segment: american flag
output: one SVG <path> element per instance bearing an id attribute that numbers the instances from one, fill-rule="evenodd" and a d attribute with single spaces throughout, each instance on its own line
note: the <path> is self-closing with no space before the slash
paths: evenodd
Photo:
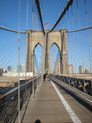
<path id="1" fill-rule="evenodd" d="M 49 26 L 49 23 L 46 23 L 46 27 Z"/>

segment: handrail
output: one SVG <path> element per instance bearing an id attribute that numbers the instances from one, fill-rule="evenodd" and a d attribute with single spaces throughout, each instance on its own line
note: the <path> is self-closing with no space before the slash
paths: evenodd
<path id="1" fill-rule="evenodd" d="M 91 80 L 83 79 L 82 78 L 70 77 L 70 76 L 65 76 L 63 75 L 62 77 L 61 75 L 54 75 L 56 79 L 56 78 L 62 80 L 64 82 L 75 87 L 76 88 L 88 94 L 88 95 L 91 95 L 91 88 L 90 87 L 91 86 Z M 84 80 L 85 80 L 85 84 L 84 84 Z M 85 88 L 86 90 L 83 89 Z M 80 85 L 81 85 L 81 86 Z M 86 88 L 85 87 L 86 87 Z"/>
<path id="2" fill-rule="evenodd" d="M 3 95 L 0 96 L 0 100 L 1 99 L 5 97 L 13 92 L 14 92 L 19 89 L 18 88 L 17 86 L 16 88 L 15 88 L 12 90 Z M 32 79 L 28 81 L 26 81 L 28 82 L 21 85 L 20 84 L 20 88 L 28 84 L 32 81 L 33 81 L 38 78 L 41 76 L 39 76 L 37 77 Z"/>
<path id="3" fill-rule="evenodd" d="M 2 99 L 0 103 L 0 121 L 10 123 L 10 122 L 14 122 L 16 119 L 18 115 L 18 91 L 17 93 L 18 87 L 15 88 L 7 93 L 1 96 L 0 95 L 0 99 Z M 23 116 L 24 118 L 25 113 L 30 97 L 32 94 L 35 95 L 36 88 L 38 87 L 39 83 L 41 80 L 41 76 L 39 75 L 27 81 L 27 83 L 20 85 L 20 96 L 21 94 L 20 99 L 20 111 L 24 104 L 25 104 L 24 112 L 22 116 L 20 117 L 22 117 L 21 122 L 23 121 Z M 27 87 L 25 91 L 25 89 L 26 85 Z M 26 92 L 27 90 L 27 94 Z"/>

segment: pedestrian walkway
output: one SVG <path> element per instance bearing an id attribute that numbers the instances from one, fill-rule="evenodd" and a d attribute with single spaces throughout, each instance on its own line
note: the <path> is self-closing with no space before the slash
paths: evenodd
<path id="1" fill-rule="evenodd" d="M 26 112 L 24 118 L 23 123 L 33 123 L 37 120 L 40 120 L 41 123 L 50 123 L 65 122 L 63 123 L 67 122 L 65 123 L 69 122 L 68 123 L 72 122 L 72 121 L 62 102 L 61 101 L 54 88 L 50 81 L 47 79 L 45 82 L 44 80 L 42 84 L 41 82 L 41 84 L 38 88 L 35 94 L 35 96 L 31 96 Z"/>

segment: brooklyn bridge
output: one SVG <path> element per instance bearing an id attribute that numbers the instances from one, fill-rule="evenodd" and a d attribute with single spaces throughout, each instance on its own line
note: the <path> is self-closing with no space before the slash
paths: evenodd
<path id="1" fill-rule="evenodd" d="M 92 123 L 92 17 L 91 13 L 92 9 L 92 1 L 88 0 L 52 0 L 25 0 L 27 1 L 18 0 L 14 1 L 10 0 L 8 1 L 4 0 L 0 2 L 0 13 L 1 17 L 0 22 L 0 123 L 23 123 L 72 123 L 70 122 L 79 123 Z"/>

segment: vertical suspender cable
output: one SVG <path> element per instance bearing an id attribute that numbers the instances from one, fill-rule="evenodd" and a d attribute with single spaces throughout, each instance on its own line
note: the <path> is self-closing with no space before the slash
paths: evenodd
<path id="1" fill-rule="evenodd" d="M 34 25 L 33 26 L 35 32 L 36 28 L 36 5 L 34 5 L 34 15 L 33 16 L 34 20 L 32 21 L 34 21 Z"/>
<path id="2" fill-rule="evenodd" d="M 25 110 L 26 108 L 26 95 L 27 97 L 26 92 L 27 86 L 26 85 L 26 81 L 27 83 L 26 78 L 26 69 L 27 65 L 26 67 L 27 63 L 25 63 Z M 27 9 L 26 22 L 26 31 L 28 28 L 28 0 L 27 1 Z M 26 56 L 27 56 L 27 49 L 26 51 Z M 27 43 L 25 44 L 27 45 Z M 27 47 L 28 46 L 26 46 L 26 47 Z M 26 59 L 25 60 L 26 62 Z M 25 57 L 25 58 L 26 58 L 26 57 Z"/>
<path id="3" fill-rule="evenodd" d="M 66 59 L 65 61 L 65 76 L 67 76 L 67 72 L 66 65 Z M 65 17 L 64 19 L 64 28 L 65 30 L 66 22 Z"/>
<path id="4" fill-rule="evenodd" d="M 37 73 L 39 73 L 38 64 L 38 44 L 37 47 Z M 38 29 L 38 16 L 37 18 L 37 31 Z"/>
<path id="5" fill-rule="evenodd" d="M 45 33 L 43 42 L 42 55 L 42 67 L 41 78 L 41 82 L 43 82 L 43 75 L 45 72 L 45 43 L 46 37 L 46 33 Z"/>
<path id="6" fill-rule="evenodd" d="M 73 63 L 72 60 L 72 51 L 71 48 L 72 50 L 71 43 L 71 37 L 69 32 L 70 45 L 71 58 L 71 65 Z M 69 31 L 70 29 L 70 25 L 69 16 L 69 12 L 68 15 L 68 19 Z"/>
<path id="7" fill-rule="evenodd" d="M 75 67 L 75 74 L 76 72 L 76 62 L 75 49 L 75 42 L 74 33 L 73 31 L 73 35 L 74 47 L 74 55 Z M 72 19 L 72 28 L 74 31 L 74 25 L 73 14 L 72 7 L 71 5 L 71 9 Z"/>
<path id="8" fill-rule="evenodd" d="M 32 31 L 33 29 L 33 24 L 34 26 L 33 19 L 34 21 L 33 16 L 34 15 L 33 8 L 33 4 L 34 0 L 32 0 Z"/>
<path id="9" fill-rule="evenodd" d="M 26 29 L 28 29 L 28 0 L 27 1 L 27 11 L 26 22 Z"/>
<path id="10" fill-rule="evenodd" d="M 33 52 L 33 77 L 34 75 L 35 71 L 34 73 L 35 69 L 34 65 L 35 59 L 35 52 Z"/>
<path id="11" fill-rule="evenodd" d="M 34 0 L 32 0 L 32 30 L 34 30 L 34 7 L 33 9 L 34 4 Z M 34 51 L 33 53 L 33 76 L 34 74 Z"/>
<path id="12" fill-rule="evenodd" d="M 64 64 L 63 63 L 63 73 L 67 74 L 66 73 L 64 68 L 65 68 Z M 63 26 L 62 24 L 63 30 L 64 28 L 64 21 L 62 19 Z M 64 32 L 63 31 L 63 33 L 64 33 Z"/>
<path id="13" fill-rule="evenodd" d="M 72 58 L 72 53 L 71 40 L 70 32 L 69 34 L 70 46 L 71 58 L 71 65 L 73 65 Z M 69 31 L 70 29 L 70 24 L 69 17 L 69 13 L 67 11 L 68 15 L 68 21 Z M 70 74 L 71 74 L 70 79 L 73 77 L 72 71 L 73 70 L 69 68 L 69 71 L 71 71 Z M 70 80 L 69 83 L 70 85 Z M 72 80 L 71 79 L 71 81 L 72 81 Z M 74 82 L 73 81 L 73 83 L 74 83 Z"/>
<path id="14" fill-rule="evenodd" d="M 0 38 L 1 40 L 0 45 L 2 41 L 2 28 L 1 30 L 0 28 L 1 32 L 0 35 L 1 33 Z M 1 67 L 1 56 L 0 58 L 0 69 Z M 0 56 L 2 54 L 0 50 Z"/>
<path id="15" fill-rule="evenodd" d="M 19 27 L 18 34 L 18 119 L 19 123 L 20 123 L 20 0 L 19 1 L 19 25 L 18 29 Z"/>
<path id="16" fill-rule="evenodd" d="M 81 50 L 82 63 L 82 67 L 84 67 L 83 62 L 83 56 L 82 45 L 81 32 L 80 30 L 80 38 Z M 80 21 L 79 12 L 78 5 L 78 1 L 76 0 L 77 8 L 78 19 L 79 29 L 81 29 L 80 26 Z M 84 81 L 84 93 L 85 91 L 85 79 Z M 83 80 L 84 78 L 84 72 L 83 74 Z"/>
<path id="17" fill-rule="evenodd" d="M 80 30 L 80 38 L 81 48 L 81 52 L 82 62 L 82 66 L 83 64 L 83 56 L 82 45 L 81 32 Z M 77 8 L 78 20 L 79 26 L 79 30 L 80 28 L 80 20 L 78 7 L 78 1 L 76 0 Z"/>
<path id="18" fill-rule="evenodd" d="M 69 34 L 70 46 L 71 58 L 71 65 L 73 63 L 72 60 L 72 51 L 71 48 L 72 50 L 71 43 L 71 37 L 69 32 Z M 68 19 L 69 31 L 70 29 L 70 25 L 69 16 L 69 12 L 68 15 Z"/>
<path id="19" fill-rule="evenodd" d="M 37 74 L 39 72 L 38 69 L 38 45 L 37 48 Z"/>
<path id="20" fill-rule="evenodd" d="M 66 17 L 67 15 L 65 13 L 65 30 L 66 28 Z M 67 76 L 65 74 L 67 80 L 68 82 Z M 68 66 L 68 70 L 69 72 L 69 68 Z M 67 72 L 66 71 L 66 73 L 67 73 Z"/>
<path id="21" fill-rule="evenodd" d="M 84 0 L 85 8 L 86 19 L 87 27 L 88 37 L 88 41 L 89 53 L 89 61 L 90 73 L 91 77 L 92 77 L 91 72 L 91 60 L 90 47 L 89 35 L 88 22 L 87 10 L 86 5 L 86 0 Z M 91 96 L 92 94 L 92 78 L 91 79 Z"/>
<path id="22" fill-rule="evenodd" d="M 41 73 L 45 73 L 45 48 L 46 42 L 45 44 L 46 39 L 46 35 L 47 35 L 45 32 L 43 43 L 43 72 Z"/>

